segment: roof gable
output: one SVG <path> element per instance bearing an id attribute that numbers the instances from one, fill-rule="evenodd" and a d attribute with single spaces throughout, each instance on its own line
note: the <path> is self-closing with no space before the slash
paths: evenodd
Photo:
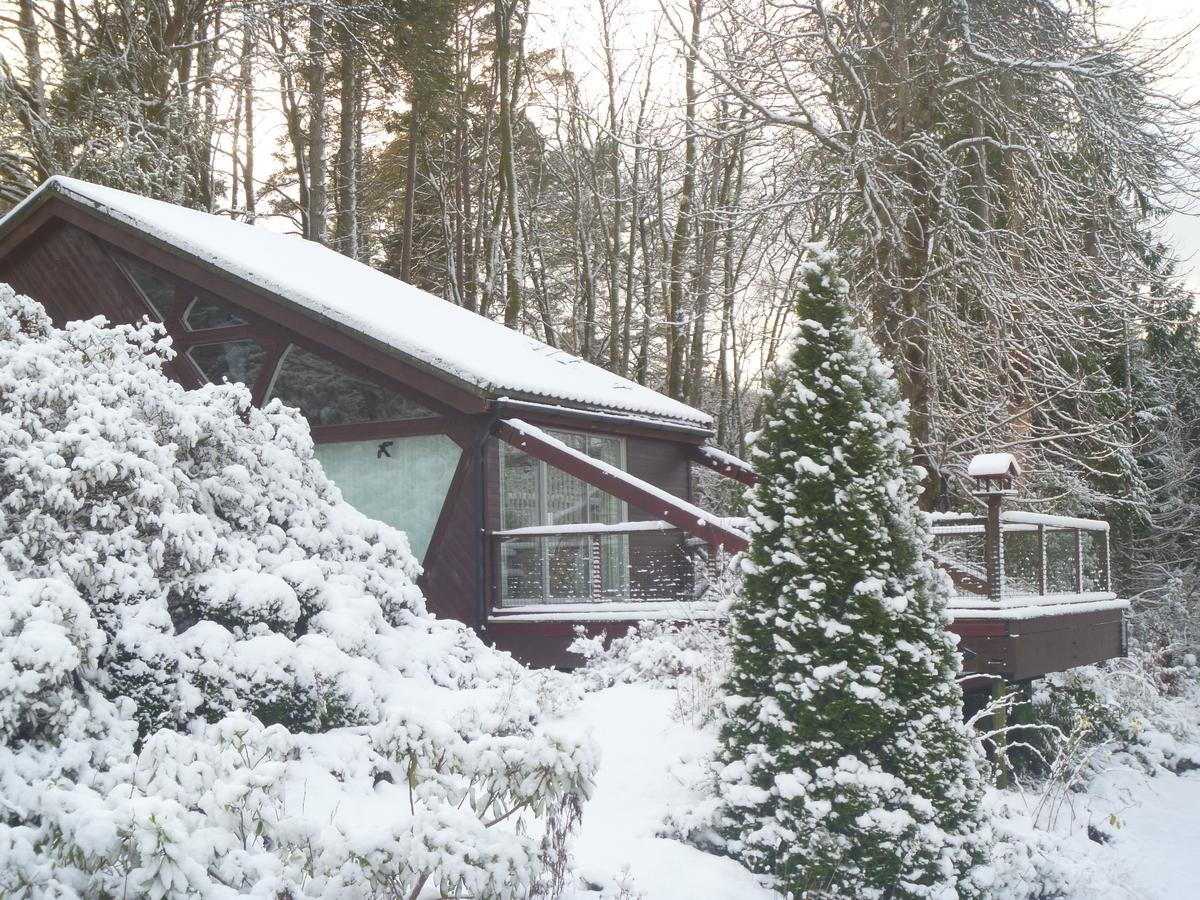
<path id="1" fill-rule="evenodd" d="M 49 179 L 0 222 L 1 234 L 50 194 L 91 210 L 181 254 L 304 310 L 310 315 L 380 343 L 402 357 L 492 399 L 531 399 L 578 408 L 614 411 L 697 429 L 710 429 L 711 416 L 407 284 L 313 242 L 58 175 Z"/>

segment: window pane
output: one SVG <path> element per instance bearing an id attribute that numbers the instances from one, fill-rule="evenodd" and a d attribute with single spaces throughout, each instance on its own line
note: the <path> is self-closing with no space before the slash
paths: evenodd
<path id="1" fill-rule="evenodd" d="M 461 447 L 446 435 L 426 435 L 391 439 L 318 444 L 315 453 L 328 475 L 341 490 L 346 500 L 363 513 L 406 532 L 417 560 L 423 560 L 461 455 Z"/>
<path id="2" fill-rule="evenodd" d="M 602 598 L 596 599 L 613 600 L 627 599 L 629 595 L 629 535 L 601 535 L 601 550 Z"/>
<path id="3" fill-rule="evenodd" d="M 122 259 L 118 263 L 137 290 L 139 294 L 158 315 L 164 322 L 169 316 L 174 303 L 175 295 L 175 285 L 146 265 Z"/>
<path id="4" fill-rule="evenodd" d="M 432 411 L 373 382 L 348 371 L 329 359 L 292 344 L 285 352 L 267 399 L 277 398 L 287 405 L 299 408 L 313 426 L 399 420 L 433 415 Z"/>
<path id="5" fill-rule="evenodd" d="M 254 386 L 262 370 L 264 353 L 254 341 L 234 341 L 194 346 L 187 351 L 187 355 L 207 380 L 213 383 L 220 383 L 226 379 L 231 382 L 239 382 L 248 386 Z"/>
<path id="6" fill-rule="evenodd" d="M 501 545 L 501 603 L 508 605 L 523 602 L 543 602 L 544 594 L 541 540 L 508 540 Z"/>
<path id="7" fill-rule="evenodd" d="M 591 564 L 589 538 L 577 536 L 549 537 L 545 540 L 548 564 L 550 602 L 588 599 Z"/>
<path id="8" fill-rule="evenodd" d="M 196 297 L 192 301 L 184 315 L 183 320 L 184 326 L 190 330 L 202 330 L 243 325 L 249 324 L 242 318 L 223 305 L 207 297 Z"/>
<path id="9" fill-rule="evenodd" d="M 614 437 L 590 436 L 588 440 L 587 454 L 617 468 L 622 468 L 622 439 Z"/>
<path id="10" fill-rule="evenodd" d="M 552 466 L 546 466 L 546 525 L 552 525 L 584 523 L 588 521 L 588 487 L 586 483 Z"/>
<path id="11" fill-rule="evenodd" d="M 501 441 L 501 529 L 509 529 L 535 526 L 542 524 L 539 508 L 539 481 L 540 463 L 519 449 Z"/>

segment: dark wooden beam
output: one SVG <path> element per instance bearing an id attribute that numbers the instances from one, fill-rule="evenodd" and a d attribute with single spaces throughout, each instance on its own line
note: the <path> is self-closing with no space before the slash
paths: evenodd
<path id="1" fill-rule="evenodd" d="M 718 473 L 748 486 L 753 487 L 757 485 L 759 480 L 757 473 L 749 464 L 741 460 L 736 460 L 736 464 L 729 458 L 711 453 L 712 448 L 702 445 L 694 445 L 689 448 L 689 455 L 692 461 L 718 472 Z"/>

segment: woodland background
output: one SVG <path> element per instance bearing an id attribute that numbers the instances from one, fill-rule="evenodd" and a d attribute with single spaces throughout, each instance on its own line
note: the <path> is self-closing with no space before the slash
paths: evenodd
<path id="1" fill-rule="evenodd" d="M 0 206 L 12 206 L 44 178 L 60 172 L 302 235 L 714 414 L 719 446 L 741 454 L 756 427 L 759 389 L 787 334 L 804 246 L 817 239 L 838 250 L 855 312 L 899 372 L 930 507 L 970 509 L 962 472 L 974 452 L 1012 449 L 1027 469 L 1024 500 L 1038 507 L 1106 516 L 1114 523 L 1114 572 L 1121 590 L 1193 622 L 1200 534 L 1200 351 L 1194 303 L 1160 234 L 1164 216 L 1191 201 L 1196 181 L 1195 106 L 1168 89 L 1182 44 L 1111 26 L 1109 9 L 1068 0 L 577 0 L 586 28 L 561 34 L 539 26 L 554 0 L 3 0 L 0 12 Z M 709 501 L 731 508 L 737 498 L 711 483 Z"/>

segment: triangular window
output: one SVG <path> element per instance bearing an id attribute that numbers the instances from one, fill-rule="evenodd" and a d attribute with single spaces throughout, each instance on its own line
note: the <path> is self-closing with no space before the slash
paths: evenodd
<path id="1" fill-rule="evenodd" d="M 141 297 L 159 317 L 164 322 L 168 319 L 175 301 L 175 286 L 172 282 L 147 265 L 127 259 L 119 259 L 118 263 Z"/>
<path id="2" fill-rule="evenodd" d="M 252 388 L 259 378 L 264 362 L 264 351 L 255 341 L 243 340 L 199 345 L 187 349 L 187 356 L 207 381 L 218 384 L 224 381 L 239 382 Z"/>
<path id="3" fill-rule="evenodd" d="M 265 400 L 278 398 L 286 405 L 299 408 L 312 426 L 381 422 L 435 416 L 431 410 L 364 377 L 354 373 L 318 354 L 293 344 L 286 349 Z"/>
<path id="4" fill-rule="evenodd" d="M 247 325 L 247 321 L 222 304 L 208 297 L 200 296 L 194 298 L 187 308 L 183 318 L 183 324 L 188 330 L 197 331 Z"/>

